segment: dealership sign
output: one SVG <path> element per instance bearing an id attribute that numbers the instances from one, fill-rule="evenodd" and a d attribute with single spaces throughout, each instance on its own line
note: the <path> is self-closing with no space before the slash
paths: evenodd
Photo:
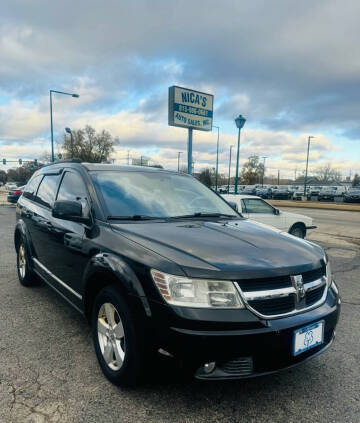
<path id="1" fill-rule="evenodd" d="M 212 131 L 213 113 L 213 95 L 176 86 L 171 86 L 169 89 L 169 108 L 168 121 L 169 125 L 205 131 Z"/>

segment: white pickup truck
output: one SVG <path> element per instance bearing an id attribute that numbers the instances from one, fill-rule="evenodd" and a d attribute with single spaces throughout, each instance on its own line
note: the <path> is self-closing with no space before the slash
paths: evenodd
<path id="1" fill-rule="evenodd" d="M 313 225 L 313 219 L 307 216 L 281 211 L 265 201 L 261 198 L 256 196 L 223 194 L 222 197 L 227 201 L 236 204 L 238 210 L 243 216 L 263 224 L 269 225 L 298 237 L 305 238 L 308 229 L 313 229 L 317 227 Z"/>

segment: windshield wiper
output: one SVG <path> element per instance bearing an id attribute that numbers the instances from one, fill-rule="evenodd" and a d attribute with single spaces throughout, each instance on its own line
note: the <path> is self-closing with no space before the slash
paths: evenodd
<path id="1" fill-rule="evenodd" d="M 196 212 L 196 213 L 185 215 L 173 216 L 171 217 L 172 219 L 183 218 L 205 217 L 230 217 L 232 218 L 237 217 L 239 216 L 226 214 L 220 213 L 210 213 Z"/>
<path id="2" fill-rule="evenodd" d="M 151 216 L 145 215 L 131 215 L 127 216 L 109 216 L 108 215 L 107 220 L 148 220 L 161 219 L 165 219 L 162 217 Z"/>

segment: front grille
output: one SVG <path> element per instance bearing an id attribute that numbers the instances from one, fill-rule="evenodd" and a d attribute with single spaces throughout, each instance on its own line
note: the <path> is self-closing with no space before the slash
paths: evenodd
<path id="1" fill-rule="evenodd" d="M 286 276 L 247 280 L 241 280 L 237 281 L 243 296 L 249 308 L 263 316 L 268 317 L 284 315 L 298 311 L 304 310 L 321 300 L 326 288 L 326 267 L 323 266 L 317 269 L 305 272 L 301 275 L 304 289 L 301 292 L 301 281 L 295 280 L 293 287 L 291 275 Z M 300 295 L 305 290 L 305 298 Z"/>
<path id="2" fill-rule="evenodd" d="M 279 289 L 288 287 L 292 287 L 290 276 L 282 276 L 280 277 L 264 278 L 244 280 L 239 280 L 238 283 L 240 287 L 243 291 L 259 291 L 271 289 Z"/>
<path id="3" fill-rule="evenodd" d="M 252 357 L 240 357 L 235 359 L 224 362 L 218 363 L 218 367 L 224 372 L 230 375 L 235 376 L 247 376 L 253 374 L 253 361 Z"/>
<path id="4" fill-rule="evenodd" d="M 322 287 L 315 289 L 306 293 L 306 305 L 309 306 L 313 305 L 314 304 L 321 299 L 322 296 L 324 292 L 325 287 L 323 285 Z"/>
<path id="5" fill-rule="evenodd" d="M 273 315 L 289 313 L 294 309 L 295 305 L 295 295 L 290 295 L 285 297 L 277 298 L 270 300 L 254 300 L 248 302 L 250 306 L 262 314 L 267 315 Z"/>
<path id="6" fill-rule="evenodd" d="M 241 280 L 237 281 L 240 287 L 244 291 L 259 291 L 266 290 L 287 288 L 292 286 L 290 275 L 285 276 L 265 278 L 249 279 Z M 325 266 L 321 266 L 323 267 L 317 269 L 305 272 L 302 274 L 304 283 L 308 283 L 320 278 L 326 274 L 326 270 Z"/>

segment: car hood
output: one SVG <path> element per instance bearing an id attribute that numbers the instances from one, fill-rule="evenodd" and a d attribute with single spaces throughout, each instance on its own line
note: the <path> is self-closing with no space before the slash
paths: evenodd
<path id="1" fill-rule="evenodd" d="M 260 224 L 244 219 L 225 221 L 184 221 L 164 222 L 148 221 L 132 223 L 111 224 L 113 230 L 147 248 L 180 266 L 186 275 L 196 277 L 219 277 L 219 270 L 222 277 L 241 278 L 252 278 L 299 273 L 320 267 L 324 254 L 322 248 L 314 244 Z"/>

